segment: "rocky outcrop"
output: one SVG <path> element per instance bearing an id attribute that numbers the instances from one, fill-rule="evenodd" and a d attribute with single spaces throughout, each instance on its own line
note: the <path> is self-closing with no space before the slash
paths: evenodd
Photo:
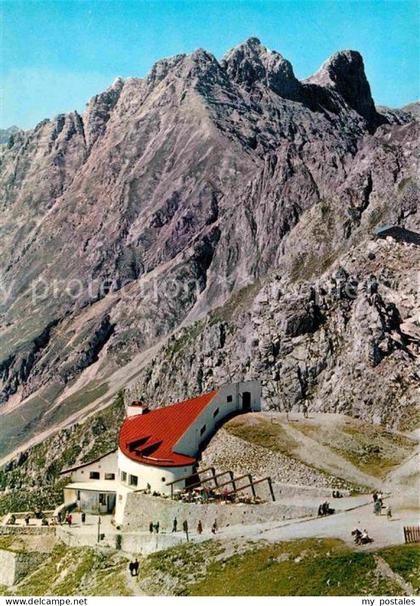
<path id="1" fill-rule="evenodd" d="M 8 144 L 12 136 L 19 132 L 19 128 L 16 126 L 11 126 L 11 127 L 4 129 L 0 129 L 0 145 L 3 144 Z"/>
<path id="2" fill-rule="evenodd" d="M 118 77 L 111 86 L 104 92 L 92 98 L 89 103 L 84 118 L 84 127 L 87 146 L 91 148 L 97 139 L 104 135 L 107 123 L 110 118 L 112 111 L 117 103 L 124 85 L 124 81 Z"/>
<path id="3" fill-rule="evenodd" d="M 378 122 L 378 117 L 372 97 L 370 87 L 364 71 L 364 65 L 362 56 L 357 51 L 347 50 L 336 53 L 326 62 L 322 66 L 318 72 L 307 80 L 311 83 L 330 88 L 338 92 L 350 107 L 366 119 L 367 123 L 372 127 L 376 126 Z"/>
<path id="4" fill-rule="evenodd" d="M 285 60 L 280 53 L 266 49 L 257 38 L 250 38 L 244 43 L 230 51 L 223 60 L 222 64 L 230 80 L 250 91 L 255 87 L 261 86 L 266 87 L 283 97 L 289 99 L 295 99 L 299 98 L 300 84 L 294 75 L 292 66 L 289 61 Z"/>
<path id="5" fill-rule="evenodd" d="M 264 406 L 277 410 L 308 409 L 313 411 L 340 412 L 396 427 L 410 423 L 416 405 L 420 341 L 411 330 L 409 335 L 403 319 L 415 317 L 419 310 L 414 291 L 415 270 L 412 265 L 413 256 L 420 260 L 420 254 L 414 245 L 378 240 L 362 244 L 341 258 L 341 265 L 314 281 L 295 284 L 280 275 L 266 281 L 257 291 L 247 291 L 210 315 L 209 319 L 182 331 L 173 336 L 152 363 L 144 369 L 140 381 L 127 394 L 127 398 L 139 398 L 164 404 L 213 387 L 227 381 L 260 378 L 263 382 Z M 177 368 L 177 384 L 172 384 L 170 368 Z"/>

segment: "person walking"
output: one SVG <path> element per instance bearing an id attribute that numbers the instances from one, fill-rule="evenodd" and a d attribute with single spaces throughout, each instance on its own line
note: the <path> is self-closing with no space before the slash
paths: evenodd
<path id="1" fill-rule="evenodd" d="M 173 521 L 172 532 L 177 532 L 177 518 L 175 517 Z"/>
<path id="2" fill-rule="evenodd" d="M 87 513 L 83 512 L 81 514 L 81 521 L 83 525 L 85 524 L 86 520 L 86 514 Z"/>
<path id="3" fill-rule="evenodd" d="M 26 526 L 29 526 L 30 518 L 29 514 L 27 514 L 24 519 L 25 521 Z"/>
<path id="4" fill-rule="evenodd" d="M 129 567 L 130 576 L 134 576 L 133 572 L 134 570 L 134 564 L 131 560 L 129 563 L 128 569 Z"/>
<path id="5" fill-rule="evenodd" d="M 158 535 L 159 532 L 160 525 L 159 521 L 155 524 L 155 530 Z"/>
<path id="6" fill-rule="evenodd" d="M 212 534 L 216 534 L 217 530 L 218 530 L 217 521 L 218 520 L 215 520 L 212 526 L 211 530 Z"/>
<path id="7" fill-rule="evenodd" d="M 387 513 L 387 519 L 390 520 L 391 520 L 392 516 L 392 511 L 391 506 L 388 506 Z"/>
<path id="8" fill-rule="evenodd" d="M 133 571 L 135 573 L 131 576 L 138 576 L 139 564 L 138 560 L 136 558 L 133 564 Z"/>
<path id="9" fill-rule="evenodd" d="M 203 530 L 203 528 L 201 520 L 198 521 L 197 529 L 197 533 L 200 535 L 202 534 Z"/>
<path id="10" fill-rule="evenodd" d="M 73 519 L 72 520 L 72 515 L 70 514 L 68 514 L 67 519 L 68 526 L 71 527 Z"/>
<path id="11" fill-rule="evenodd" d="M 150 534 L 152 534 L 154 530 L 154 523 L 151 521 L 149 524 L 149 530 Z"/>
<path id="12" fill-rule="evenodd" d="M 183 525 L 183 530 L 185 533 L 187 541 L 189 541 L 188 527 L 188 523 L 187 520 L 184 520 Z"/>

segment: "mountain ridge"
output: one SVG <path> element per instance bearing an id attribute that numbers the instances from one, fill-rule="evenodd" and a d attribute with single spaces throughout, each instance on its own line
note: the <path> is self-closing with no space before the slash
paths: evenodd
<path id="1" fill-rule="evenodd" d="M 253 38 L 228 53 L 220 63 L 204 49 L 156 62 L 146 78 L 117 79 L 107 90 L 91 99 L 83 116 L 75 112 L 41 122 L 31 131 L 15 133 L 1 152 L 0 183 L 4 193 L 0 217 L 3 293 L 9 293 L 0 306 L 0 377 L 8 449 L 84 409 L 86 400 L 64 404 L 78 386 L 103 386 L 110 377 L 123 376 L 123 367 L 164 340 L 186 322 L 204 316 L 246 285 L 251 285 L 285 263 L 287 275 L 294 273 L 299 254 L 318 256 L 325 270 L 356 243 L 369 240 L 373 226 L 384 221 L 416 229 L 416 127 L 407 112 L 376 112 L 360 55 L 351 50 L 336 54 L 308 81 L 298 82 L 288 61 Z M 69 284 L 78 290 L 78 297 L 68 293 Z M 133 381 L 133 368 L 124 380 Z M 315 232 L 326 227 L 322 239 Z M 201 382 L 188 386 L 195 391 Z"/>

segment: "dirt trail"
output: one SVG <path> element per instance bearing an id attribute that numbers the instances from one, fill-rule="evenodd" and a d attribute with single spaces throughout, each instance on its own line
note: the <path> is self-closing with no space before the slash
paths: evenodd
<path id="1" fill-rule="evenodd" d="M 126 585 L 130 591 L 131 590 L 133 596 L 147 596 L 148 594 L 141 590 L 139 580 L 140 580 L 140 576 L 131 576 L 131 575 L 128 569 L 125 574 L 125 577 Z"/>
<path id="2" fill-rule="evenodd" d="M 383 481 L 361 471 L 351 463 L 343 457 L 334 452 L 331 448 L 322 444 L 290 425 L 284 427 L 287 432 L 299 445 L 294 454 L 303 461 L 318 467 L 322 460 L 322 468 L 335 476 L 343 478 L 354 483 L 379 489 Z"/>
<path id="3" fill-rule="evenodd" d="M 259 540 L 263 539 L 272 542 L 305 538 L 338 538 L 350 545 L 354 546 L 351 533 L 354 528 L 367 529 L 369 534 L 375 541 L 369 546 L 359 548 L 365 550 L 371 548 L 385 547 L 404 543 L 403 526 L 419 524 L 419 515 L 412 511 L 398 511 L 392 520 L 388 520 L 386 515 L 376 516 L 373 512 L 372 503 L 352 510 L 321 518 L 309 518 L 279 523 L 273 522 L 269 524 L 258 524 L 251 526 L 234 526 L 221 530 L 219 534 L 220 538 L 245 538 Z"/>

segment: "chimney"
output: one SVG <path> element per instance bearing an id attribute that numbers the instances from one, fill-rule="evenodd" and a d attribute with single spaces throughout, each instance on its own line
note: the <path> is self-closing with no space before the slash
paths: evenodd
<path id="1" fill-rule="evenodd" d="M 148 405 L 140 401 L 134 401 L 132 402 L 126 406 L 126 413 L 127 417 L 131 417 L 148 413 L 149 409 Z"/>

